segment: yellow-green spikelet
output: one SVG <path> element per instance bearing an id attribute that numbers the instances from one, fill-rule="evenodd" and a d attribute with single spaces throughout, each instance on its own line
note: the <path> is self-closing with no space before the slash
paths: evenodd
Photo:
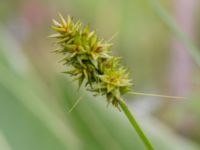
<path id="1" fill-rule="evenodd" d="M 71 75 L 71 76 L 79 81 L 79 87 L 85 82 L 84 86 L 90 91 L 91 91 L 96 95 L 106 95 L 108 103 L 112 103 L 114 106 L 118 107 L 121 96 L 122 95 L 130 91 L 132 85 L 127 72 L 123 67 L 119 66 L 119 58 L 112 55 L 111 50 L 112 44 L 105 41 L 105 40 L 101 39 L 97 36 L 95 31 L 90 31 L 90 28 L 87 26 L 83 26 L 80 21 L 74 22 L 69 15 L 66 22 L 62 15 L 59 15 L 61 21 L 59 22 L 53 19 L 53 24 L 52 29 L 58 33 L 49 36 L 57 39 L 56 42 L 59 48 L 55 50 L 56 53 L 60 53 L 65 56 L 62 61 L 64 65 L 67 65 L 69 69 L 64 72 Z"/>

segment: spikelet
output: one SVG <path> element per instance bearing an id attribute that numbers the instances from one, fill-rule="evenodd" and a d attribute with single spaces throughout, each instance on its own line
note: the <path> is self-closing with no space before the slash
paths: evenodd
<path id="1" fill-rule="evenodd" d="M 55 43 L 59 46 L 55 52 L 63 55 L 65 58 L 60 61 L 69 68 L 64 72 L 72 76 L 76 81 L 77 79 L 80 87 L 83 83 L 87 90 L 93 92 L 94 95 L 105 95 L 107 99 L 108 104 L 111 103 L 116 107 L 118 107 L 122 95 L 126 93 L 131 91 L 132 84 L 130 80 L 127 72 L 124 68 L 119 65 L 120 59 L 112 55 L 111 49 L 113 44 L 107 42 L 103 39 L 101 39 L 97 36 L 96 31 L 91 31 L 88 26 L 83 26 L 80 20 L 74 22 L 72 18 L 68 16 L 66 21 L 62 15 L 59 15 L 60 19 L 60 23 L 53 19 L 53 24 L 52 29 L 58 33 L 49 36 L 56 39 Z"/>

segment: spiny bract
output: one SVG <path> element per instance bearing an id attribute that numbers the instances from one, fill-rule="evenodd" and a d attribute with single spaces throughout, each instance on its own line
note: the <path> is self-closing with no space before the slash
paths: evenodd
<path id="1" fill-rule="evenodd" d="M 118 107 L 120 100 L 122 95 L 130 91 L 132 85 L 127 72 L 124 68 L 119 65 L 119 58 L 112 56 L 111 50 L 112 44 L 107 42 L 103 39 L 101 39 L 97 36 L 95 31 L 90 31 L 90 28 L 87 26 L 83 26 L 79 19 L 75 23 L 69 15 L 66 22 L 62 15 L 59 15 L 61 21 L 59 22 L 53 19 L 53 24 L 52 29 L 58 33 L 49 36 L 57 39 L 56 44 L 60 46 L 55 50 L 56 53 L 60 53 L 65 56 L 62 60 L 63 64 L 68 66 L 68 70 L 64 72 L 70 75 L 76 80 L 78 80 L 79 84 L 79 88 L 84 82 L 84 86 L 88 89 L 86 90 L 92 91 L 96 95 L 106 95 L 108 104 L 111 103 L 115 106 Z"/>

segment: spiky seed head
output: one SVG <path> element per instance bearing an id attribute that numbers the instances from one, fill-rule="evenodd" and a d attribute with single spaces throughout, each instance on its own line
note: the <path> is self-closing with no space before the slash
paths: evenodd
<path id="1" fill-rule="evenodd" d="M 64 57 L 61 62 L 69 68 L 68 70 L 64 72 L 72 76 L 76 81 L 77 79 L 80 87 L 83 83 L 87 90 L 92 91 L 96 95 L 105 95 L 108 103 L 112 103 L 115 107 L 119 107 L 119 103 L 122 95 L 131 91 L 132 84 L 128 74 L 127 70 L 120 66 L 120 58 L 113 56 L 111 52 L 112 44 L 105 41 L 97 36 L 96 31 L 91 31 L 89 26 L 83 26 L 79 19 L 76 23 L 69 15 L 67 18 L 67 22 L 61 14 L 59 14 L 60 22 L 53 20 L 53 24 L 52 29 L 56 31 L 56 34 L 52 34 L 50 37 L 58 39 L 55 41 L 59 47 L 56 49 L 56 53 L 61 53 Z"/>

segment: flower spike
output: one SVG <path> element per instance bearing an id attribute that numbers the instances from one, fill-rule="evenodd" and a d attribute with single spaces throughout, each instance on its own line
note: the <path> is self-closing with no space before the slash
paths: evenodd
<path id="1" fill-rule="evenodd" d="M 64 17 L 59 13 L 60 23 L 53 19 L 53 24 L 52 29 L 58 33 L 56 33 L 49 37 L 56 38 L 56 43 L 60 47 L 56 49 L 56 53 L 61 53 L 64 57 L 61 62 L 68 67 L 68 71 L 64 71 L 75 79 L 73 80 L 78 80 L 79 88 L 83 83 L 87 90 L 92 92 L 96 95 L 105 95 L 107 99 L 108 104 L 111 103 L 116 107 L 119 108 L 119 104 L 121 99 L 121 96 L 126 93 L 131 91 L 132 84 L 126 69 L 125 69 L 119 65 L 120 59 L 121 58 L 113 56 L 111 52 L 112 44 L 102 39 L 97 36 L 96 31 L 91 31 L 88 26 L 83 26 L 79 19 L 76 23 L 69 15 L 65 21 Z"/>
<path id="2" fill-rule="evenodd" d="M 122 97 L 122 95 L 127 93 L 131 91 L 132 84 L 129 78 L 129 74 L 125 68 L 120 65 L 120 58 L 113 56 L 111 50 L 112 44 L 101 39 L 97 36 L 96 31 L 91 31 L 88 26 L 83 26 L 80 21 L 74 21 L 69 15 L 66 22 L 63 16 L 59 14 L 60 19 L 62 23 L 53 20 L 53 24 L 52 29 L 58 32 L 49 37 L 58 39 L 55 42 L 59 47 L 54 51 L 63 55 L 65 57 L 60 61 L 69 68 L 64 73 L 68 74 L 73 77 L 74 80 L 78 80 L 79 88 L 83 83 L 87 90 L 92 92 L 95 96 L 100 95 L 104 95 L 107 99 L 108 105 L 111 104 L 119 109 L 121 108 L 124 113 L 139 136 L 148 150 L 154 150 L 154 149 L 151 143 L 144 133 L 132 114 L 131 113 Z M 70 110 L 70 113 L 79 102 L 80 102 L 81 98 L 76 101 Z"/>

